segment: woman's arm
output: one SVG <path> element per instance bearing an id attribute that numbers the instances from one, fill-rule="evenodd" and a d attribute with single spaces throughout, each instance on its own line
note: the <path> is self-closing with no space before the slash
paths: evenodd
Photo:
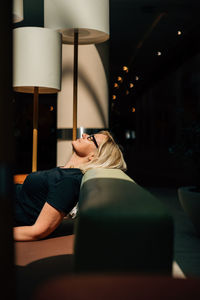
<path id="1" fill-rule="evenodd" d="M 14 227 L 14 231 L 13 232 L 15 241 L 31 241 L 38 240 L 44 238 L 54 231 L 58 226 L 61 222 L 66 213 L 59 211 L 52 206 L 46 202 L 43 207 L 34 225 L 30 226 L 28 226 Z"/>

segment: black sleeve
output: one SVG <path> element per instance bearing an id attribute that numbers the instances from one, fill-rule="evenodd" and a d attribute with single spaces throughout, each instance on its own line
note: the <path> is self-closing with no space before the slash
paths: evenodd
<path id="1" fill-rule="evenodd" d="M 80 184 L 78 180 L 77 180 L 73 178 L 69 177 L 59 181 L 51 187 L 50 187 L 48 195 L 46 202 L 58 210 L 63 212 L 66 213 L 66 214 L 70 212 L 77 203 L 78 201 L 80 188 Z"/>

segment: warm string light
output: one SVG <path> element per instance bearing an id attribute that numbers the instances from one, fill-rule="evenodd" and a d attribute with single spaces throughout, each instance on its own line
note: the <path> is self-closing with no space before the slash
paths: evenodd
<path id="1" fill-rule="evenodd" d="M 117 76 L 117 81 L 113 83 L 113 87 L 116 89 L 119 89 L 124 80 L 122 76 Z M 135 83 L 131 82 L 129 82 L 128 85 L 128 89 L 126 90 L 125 91 L 125 95 L 127 96 L 132 92 L 129 89 L 133 89 L 135 85 Z M 129 71 L 128 67 L 124 65 L 123 67 L 123 71 L 126 73 L 130 72 Z M 112 98 L 113 101 L 117 100 L 117 96 L 114 94 L 113 93 Z M 135 107 L 132 107 L 131 110 L 132 113 L 135 113 L 136 110 Z M 138 81 L 139 80 L 139 76 L 137 74 L 135 77 L 135 81 Z M 114 109 L 114 101 L 112 104 L 112 108 Z"/>
<path id="2" fill-rule="evenodd" d="M 116 82 L 115 81 L 113 85 L 115 89 L 119 89 L 120 87 L 120 85 Z M 118 76 L 117 79 L 118 82 L 121 83 L 123 82 L 123 80 L 122 76 Z M 129 82 L 129 84 L 128 84 L 130 89 L 131 89 L 135 86 L 133 82 Z M 127 89 L 125 92 L 125 96 L 126 94 L 127 96 L 130 94 L 130 90 Z M 112 100 L 116 100 L 117 98 L 117 96 L 116 95 L 112 95 Z M 128 69 L 125 65 L 123 68 L 123 69 L 126 73 L 128 70 Z M 137 76 L 135 76 L 135 80 L 139 80 L 139 77 Z"/>
<path id="3" fill-rule="evenodd" d="M 131 113 L 132 111 L 133 113 L 136 111 L 135 107 L 132 107 L 131 109 Z"/>
<path id="4" fill-rule="evenodd" d="M 177 33 L 177 35 L 181 35 L 183 33 L 179 30 Z"/>
<path id="5" fill-rule="evenodd" d="M 161 56 L 162 55 L 161 51 L 158 51 L 157 54 L 157 56 Z"/>
<path id="6" fill-rule="evenodd" d="M 127 66 L 123 66 L 123 71 L 127 73 L 129 72 L 127 71 L 129 71 Z"/>
<path id="7" fill-rule="evenodd" d="M 116 98 L 116 95 L 112 95 L 112 99 L 115 100 L 116 100 L 117 96 Z"/>
<path id="8" fill-rule="evenodd" d="M 118 76 L 117 78 L 117 82 L 118 81 L 122 83 L 123 82 L 123 78 L 120 76 Z"/>
<path id="9" fill-rule="evenodd" d="M 114 83 L 114 88 L 118 88 L 117 89 L 119 88 L 119 84 L 118 83 Z"/>

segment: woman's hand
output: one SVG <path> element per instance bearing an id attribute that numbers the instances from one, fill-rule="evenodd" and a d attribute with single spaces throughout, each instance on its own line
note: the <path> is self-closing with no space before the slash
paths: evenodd
<path id="1" fill-rule="evenodd" d="M 44 238 L 53 232 L 58 226 L 61 222 L 65 215 L 65 213 L 57 210 L 46 202 L 43 207 L 34 225 L 30 226 L 26 226 L 14 227 L 13 232 L 14 240 L 17 241 L 31 241 L 38 240 Z"/>

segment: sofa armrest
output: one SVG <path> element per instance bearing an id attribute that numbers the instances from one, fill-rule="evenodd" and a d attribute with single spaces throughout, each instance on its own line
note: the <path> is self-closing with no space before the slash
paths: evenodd
<path id="1" fill-rule="evenodd" d="M 122 171 L 118 170 L 115 178 L 116 170 L 106 170 L 99 169 L 94 172 L 94 170 L 88 171 L 87 178 L 82 184 L 79 203 L 79 213 L 78 220 L 75 231 L 76 236 L 75 243 L 75 267 L 77 271 L 123 271 L 167 273 L 171 274 L 173 251 L 173 220 L 163 204 L 150 193 L 129 178 Z"/>

